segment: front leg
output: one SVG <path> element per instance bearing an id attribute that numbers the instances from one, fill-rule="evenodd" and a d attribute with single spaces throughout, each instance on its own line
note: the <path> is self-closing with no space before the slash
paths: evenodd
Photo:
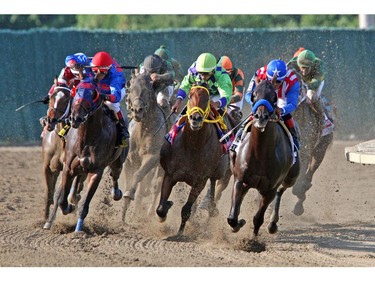
<path id="1" fill-rule="evenodd" d="M 165 173 L 162 185 L 160 198 L 159 205 L 157 208 L 156 212 L 159 217 L 159 222 L 163 222 L 165 221 L 167 216 L 168 210 L 172 207 L 173 203 L 172 201 L 168 201 L 170 195 L 173 187 L 177 182 L 170 176 L 166 174 Z"/>

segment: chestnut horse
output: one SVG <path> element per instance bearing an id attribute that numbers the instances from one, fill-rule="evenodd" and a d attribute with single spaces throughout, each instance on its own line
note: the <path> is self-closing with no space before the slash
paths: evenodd
<path id="1" fill-rule="evenodd" d="M 54 196 L 54 208 L 44 226 L 45 229 L 51 229 L 59 205 L 64 215 L 72 212 L 76 207 L 67 199 L 71 197 L 70 188 L 76 176 L 88 177 L 85 197 L 80 201 L 80 207 L 78 211 L 78 219 L 75 231 L 83 231 L 83 222 L 89 211 L 89 205 L 94 195 L 102 177 L 105 168 L 109 167 L 113 184 L 112 197 L 116 200 L 122 199 L 122 193 L 118 186 L 118 180 L 122 170 L 122 166 L 126 158 L 128 152 L 128 148 L 116 147 L 117 132 L 114 114 L 108 108 L 103 105 L 104 99 L 100 96 L 96 90 L 95 84 L 91 78 L 84 78 L 77 87 L 77 90 L 73 100 L 73 105 L 70 117 L 72 126 L 67 135 L 65 150 L 65 161 L 62 176 L 61 185 L 56 190 Z M 73 194 L 78 190 L 72 190 Z"/>
<path id="2" fill-rule="evenodd" d="M 186 182 L 191 188 L 187 201 L 182 208 L 181 215 L 182 220 L 177 235 L 182 235 L 186 224 L 191 215 L 193 205 L 205 186 L 209 178 L 213 184 L 218 180 L 224 177 L 229 169 L 229 155 L 223 151 L 223 147 L 219 140 L 219 135 L 217 131 L 216 124 L 212 124 L 209 115 L 211 110 L 210 101 L 210 95 L 206 84 L 202 85 L 193 86 L 189 94 L 189 99 L 187 103 L 187 111 L 185 117 L 186 123 L 178 133 L 172 143 L 164 141 L 160 151 L 160 163 L 165 172 L 161 189 L 161 194 L 159 204 L 156 211 L 160 221 L 163 222 L 166 220 L 168 211 L 174 203 L 168 200 L 173 187 L 179 182 Z M 220 115 L 214 122 L 224 122 Z"/>
<path id="3" fill-rule="evenodd" d="M 44 218 L 47 219 L 50 213 L 50 207 L 53 203 L 53 196 L 58 178 L 63 168 L 64 152 L 65 143 L 63 139 L 59 137 L 58 132 L 67 124 L 66 121 L 70 113 L 71 90 L 67 87 L 57 85 L 57 79 L 55 79 L 55 84 L 54 91 L 50 94 L 49 105 L 47 112 L 46 121 L 42 135 L 42 143 L 43 173 L 46 185 L 45 194 L 45 203 Z"/>
<path id="4" fill-rule="evenodd" d="M 264 221 L 264 215 L 270 203 L 276 198 L 270 224 L 267 226 L 270 234 L 277 232 L 277 223 L 279 219 L 279 208 L 282 195 L 287 188 L 293 186 L 299 174 L 299 161 L 297 156 L 294 163 L 293 149 L 287 129 L 279 124 L 275 111 L 277 100 L 277 96 L 271 82 L 267 80 L 265 80 L 258 84 L 253 94 L 253 100 L 254 104 L 252 109 L 253 117 L 250 133 L 246 133 L 245 137 L 239 146 L 237 153 L 231 153 L 231 167 L 234 178 L 234 185 L 232 190 L 231 205 L 230 211 L 227 221 L 232 228 L 232 232 L 237 232 L 246 222 L 244 219 L 238 220 L 241 205 L 244 198 L 249 189 L 253 188 L 257 189 L 261 197 L 259 208 L 253 219 L 254 229 L 253 231 L 254 237 L 258 235 L 259 230 Z"/>

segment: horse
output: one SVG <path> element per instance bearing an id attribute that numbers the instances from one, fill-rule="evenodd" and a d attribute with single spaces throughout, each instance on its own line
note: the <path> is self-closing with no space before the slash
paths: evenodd
<path id="1" fill-rule="evenodd" d="M 232 228 L 232 232 L 238 232 L 247 222 L 243 219 L 239 220 L 240 209 L 243 199 L 250 188 L 255 188 L 261 196 L 259 208 L 253 219 L 253 237 L 257 236 L 260 228 L 264 221 L 264 215 L 270 203 L 275 199 L 274 207 L 270 222 L 268 226 L 268 231 L 272 234 L 277 232 L 277 223 L 279 219 L 279 209 L 281 198 L 286 189 L 295 183 L 299 173 L 299 167 L 298 152 L 295 160 L 293 146 L 288 129 L 280 123 L 275 111 L 277 100 L 277 96 L 271 81 L 265 80 L 257 85 L 252 96 L 254 104 L 252 111 L 253 117 L 250 133 L 245 130 L 246 134 L 243 140 L 238 147 L 238 153 L 230 152 L 231 169 L 234 177 L 234 182 L 231 199 L 231 206 L 227 221 Z"/>
<path id="2" fill-rule="evenodd" d="M 318 112 L 316 103 L 321 101 L 319 97 L 313 98 L 312 100 L 308 99 L 304 91 L 302 90 L 298 107 L 294 114 L 295 119 L 299 125 L 301 141 L 300 159 L 301 165 L 301 173 L 293 187 L 292 192 L 298 199 L 293 209 L 293 213 L 298 216 L 304 213 L 303 203 L 306 198 L 306 192 L 311 188 L 313 176 L 316 171 L 319 167 L 323 160 L 327 149 L 333 140 L 333 130 L 325 133 L 322 129 L 322 125 L 324 121 L 322 112 Z"/>
<path id="3" fill-rule="evenodd" d="M 58 178 L 63 168 L 63 164 L 65 155 L 65 142 L 64 138 L 59 136 L 59 132 L 66 129 L 68 125 L 68 118 L 71 111 L 71 89 L 57 84 L 57 77 L 54 78 L 54 89 L 49 98 L 49 105 L 42 134 L 42 155 L 43 165 L 42 170 L 46 185 L 45 194 L 45 200 L 44 219 L 48 219 L 50 212 L 50 207 L 53 203 L 53 196 Z M 79 177 L 74 183 L 77 194 L 70 199 L 76 203 L 81 199 L 79 194 L 83 188 L 85 179 L 84 177 Z"/>
<path id="4" fill-rule="evenodd" d="M 126 158 L 128 151 L 128 147 L 116 147 L 117 133 L 114 114 L 108 108 L 103 105 L 104 99 L 96 90 L 96 86 L 91 78 L 86 78 L 79 83 L 73 101 L 70 119 L 72 128 L 68 131 L 65 148 L 65 159 L 60 187 L 55 190 L 54 197 L 54 207 L 43 229 L 51 229 L 59 205 L 64 215 L 74 212 L 75 206 L 69 199 L 72 193 L 76 193 L 76 190 L 69 191 L 75 177 L 87 177 L 86 193 L 84 197 L 80 202 L 78 213 L 78 218 L 75 230 L 77 232 L 83 231 L 83 224 L 89 210 L 89 204 L 95 193 L 106 167 L 109 167 L 113 185 L 112 192 L 113 199 L 117 201 L 122 199 L 122 192 L 118 186 L 118 180 L 122 170 L 122 166 Z"/>
<path id="5" fill-rule="evenodd" d="M 172 206 L 174 202 L 168 200 L 174 186 L 179 182 L 184 182 L 191 187 L 189 195 L 187 200 L 181 211 L 181 222 L 177 236 L 183 235 L 186 223 L 190 217 L 192 212 L 192 208 L 196 200 L 204 188 L 209 178 L 213 185 L 218 180 L 224 177 L 229 169 L 229 156 L 223 148 L 223 146 L 219 141 L 219 136 L 217 126 L 214 122 L 224 124 L 222 117 L 219 114 L 215 120 L 209 119 L 211 108 L 210 96 L 207 84 L 194 85 L 189 92 L 186 115 L 179 120 L 176 125 L 183 126 L 174 139 L 172 143 L 165 140 L 160 150 L 160 162 L 164 172 L 159 204 L 156 210 L 160 223 L 166 220 L 168 211 Z M 183 119 L 185 123 L 178 125 Z"/>
<path id="6" fill-rule="evenodd" d="M 151 79 L 150 74 L 144 72 L 137 75 L 132 76 L 126 101 L 131 120 L 129 127 L 130 135 L 130 145 L 129 154 L 125 162 L 125 187 L 122 220 L 125 224 L 126 214 L 132 200 L 134 200 L 137 189 L 143 179 L 151 176 L 153 180 L 147 183 L 148 188 L 154 195 L 153 202 L 148 211 L 149 214 L 156 204 L 157 196 L 160 189 L 162 177 L 162 171 L 160 168 L 160 148 L 163 142 L 167 130 L 172 124 L 170 118 L 166 118 L 166 114 L 157 102 L 157 93 L 166 85 L 160 84 L 155 84 Z M 147 193 L 141 189 L 142 194 L 140 199 Z M 171 118 L 171 113 L 167 116 Z M 154 174 L 150 173 L 154 170 Z"/>

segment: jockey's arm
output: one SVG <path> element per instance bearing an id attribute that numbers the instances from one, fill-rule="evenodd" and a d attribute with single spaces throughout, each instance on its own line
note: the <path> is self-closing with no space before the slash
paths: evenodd
<path id="1" fill-rule="evenodd" d="M 282 115 L 286 115 L 286 114 L 294 112 L 297 108 L 298 104 L 298 100 L 300 88 L 300 83 L 298 82 L 292 86 L 286 95 L 286 100 L 287 104 L 282 109 Z"/>
<path id="2" fill-rule="evenodd" d="M 256 86 L 259 82 L 259 78 L 254 74 L 249 83 L 249 85 L 246 91 L 245 95 L 245 99 L 247 103 L 251 106 L 252 104 L 251 97 L 254 90 Z"/>
<path id="3" fill-rule="evenodd" d="M 238 68 L 238 72 L 235 78 L 234 79 L 234 87 L 231 100 L 230 103 L 235 103 L 241 101 L 243 96 L 244 86 L 244 76 L 241 70 L 239 69 Z"/>
<path id="4" fill-rule="evenodd" d="M 218 82 L 219 88 L 218 86 L 218 91 L 220 95 L 220 98 L 218 102 L 220 104 L 215 104 L 220 108 L 224 108 L 231 102 L 232 92 L 232 83 L 230 78 L 229 75 L 221 75 L 219 78 Z"/>

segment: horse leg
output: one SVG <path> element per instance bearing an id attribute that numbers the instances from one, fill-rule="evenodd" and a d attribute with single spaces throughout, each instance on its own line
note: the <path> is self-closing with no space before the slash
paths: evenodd
<path id="1" fill-rule="evenodd" d="M 212 179 L 210 179 L 210 184 L 207 190 L 207 192 L 200 205 L 199 204 L 199 208 L 206 210 L 209 212 L 209 216 L 215 217 L 215 208 L 217 212 L 216 215 L 218 214 L 218 211 L 216 207 L 215 200 L 215 194 L 216 184 L 216 180 Z"/>
<path id="2" fill-rule="evenodd" d="M 111 191 L 111 195 L 114 200 L 117 201 L 121 200 L 123 194 L 118 184 L 118 180 L 122 171 L 122 167 L 123 163 L 122 159 L 119 156 L 110 166 L 110 175 L 112 179 L 113 186 Z"/>
<path id="3" fill-rule="evenodd" d="M 75 230 L 75 232 L 79 232 L 83 230 L 83 226 L 84 220 L 86 217 L 89 211 L 89 205 L 96 191 L 102 177 L 103 171 L 104 173 L 104 169 L 100 170 L 93 174 L 89 174 L 89 181 L 87 185 L 87 191 L 82 201 L 81 202 L 78 213 L 78 218 Z"/>
<path id="4" fill-rule="evenodd" d="M 259 230 L 264 221 L 264 215 L 269 205 L 273 200 L 275 198 L 276 192 L 275 192 L 272 190 L 265 194 L 266 195 L 261 194 L 262 196 L 260 203 L 259 208 L 257 212 L 253 218 L 253 223 L 254 227 L 253 234 L 254 237 L 258 236 Z M 280 206 L 276 207 L 279 208 L 279 207 Z M 281 200 L 281 195 L 280 198 Z"/>
<path id="5" fill-rule="evenodd" d="M 306 175 L 306 179 L 312 182 L 312 179 L 314 174 L 321 164 L 322 163 L 329 145 L 330 145 L 333 140 L 333 133 L 330 134 L 322 137 L 321 137 L 316 144 L 312 152 L 312 158 L 308 169 Z"/>
<path id="6" fill-rule="evenodd" d="M 284 187 L 279 188 L 276 194 L 274 207 L 273 211 L 271 215 L 270 222 L 268 226 L 268 230 L 270 234 L 275 234 L 277 231 L 278 230 L 277 223 L 279 220 L 279 210 L 280 206 L 281 198 L 287 187 L 286 187 L 282 186 Z"/>
<path id="7" fill-rule="evenodd" d="M 55 188 L 59 174 L 60 174 L 60 170 L 54 172 L 50 169 L 49 165 L 45 165 L 43 168 L 43 172 L 46 184 L 45 195 L 45 202 L 44 219 L 47 220 L 49 216 L 50 212 L 50 207 L 53 203 L 54 199 L 54 194 Z"/>
<path id="8" fill-rule="evenodd" d="M 172 201 L 168 201 L 168 199 L 171 193 L 173 187 L 177 182 L 170 176 L 166 174 L 164 176 L 160 194 L 160 199 L 159 204 L 156 210 L 157 215 L 159 216 L 159 220 L 160 222 L 164 222 L 166 220 L 167 216 L 168 210 L 172 207 L 173 203 Z"/>
<path id="9" fill-rule="evenodd" d="M 62 180 L 60 186 L 55 190 L 54 195 L 54 204 L 52 212 L 50 214 L 48 219 L 43 228 L 48 230 L 51 228 L 54 221 L 56 217 L 58 206 L 60 206 L 64 215 L 68 214 L 74 210 L 74 207 L 70 204 L 68 204 L 67 200 L 69 188 L 71 185 L 73 181 L 74 177 L 70 176 L 68 171 L 64 171 L 63 175 L 62 176 Z"/>
<path id="10" fill-rule="evenodd" d="M 78 175 L 75 179 L 73 183 L 69 194 L 67 199 L 69 204 L 77 205 L 81 198 L 81 197 L 79 194 L 82 190 L 83 189 L 84 181 L 81 179 L 85 176 L 81 175 Z"/>
<path id="11" fill-rule="evenodd" d="M 243 181 L 235 180 L 234 186 L 232 190 L 231 205 L 231 207 L 229 215 L 227 219 L 228 224 L 232 227 L 232 232 L 236 233 L 237 232 L 247 223 L 244 219 L 238 220 L 239 212 L 240 214 L 240 209 L 243 199 L 249 189 L 244 186 Z"/>
<path id="12" fill-rule="evenodd" d="M 159 166 L 158 166 L 155 171 L 155 175 L 152 181 L 153 184 L 150 185 L 152 185 L 153 199 L 152 204 L 150 204 L 150 206 L 147 213 L 148 213 L 149 216 L 156 208 L 158 196 L 160 193 L 160 191 L 162 184 L 164 176 L 164 170 Z"/>
<path id="13" fill-rule="evenodd" d="M 178 236 L 182 235 L 185 228 L 187 222 L 191 215 L 192 207 L 198 197 L 203 189 L 204 189 L 206 181 L 204 181 L 192 187 L 191 188 L 187 201 L 185 204 L 182 208 L 181 213 L 181 220 L 182 220 L 177 234 Z"/>
<path id="14" fill-rule="evenodd" d="M 125 191 L 124 196 L 124 200 L 122 216 L 122 220 L 125 224 L 126 213 L 130 205 L 130 202 L 135 199 L 134 198 L 136 190 L 136 188 L 140 182 L 141 182 L 145 175 L 149 173 L 157 164 L 159 160 L 159 156 L 150 155 L 143 158 L 141 167 L 133 174 L 131 183 L 130 188 Z"/>

